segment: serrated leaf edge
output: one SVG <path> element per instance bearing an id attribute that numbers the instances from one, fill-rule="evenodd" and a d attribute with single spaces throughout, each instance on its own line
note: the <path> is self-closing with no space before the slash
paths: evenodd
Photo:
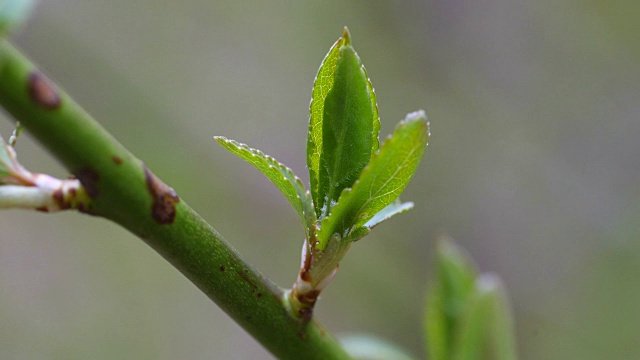
<path id="1" fill-rule="evenodd" d="M 379 140 L 379 136 L 380 128 L 381 127 L 379 113 L 376 93 L 371 81 L 367 73 L 366 68 L 362 64 L 362 70 L 366 79 L 368 88 L 371 98 L 372 105 L 373 111 L 373 122 L 372 135 L 373 139 L 372 144 L 372 156 L 377 152 L 380 146 Z"/>
<path id="2" fill-rule="evenodd" d="M 251 156 L 260 158 L 267 162 L 271 168 L 275 168 L 282 174 L 284 179 L 291 185 L 296 193 L 298 201 L 300 202 L 300 217 L 306 230 L 308 239 L 315 238 L 315 227 L 316 219 L 312 199 L 310 193 L 305 187 L 300 178 L 296 176 L 292 169 L 281 163 L 271 156 L 267 155 L 258 149 L 252 148 L 245 144 L 234 140 L 229 139 L 223 136 L 215 136 L 214 138 L 222 145 L 227 144 Z M 283 194 L 288 201 L 289 197 L 285 194 Z M 263 173 L 270 181 L 271 179 Z M 291 205 L 295 208 L 295 204 Z"/>
<path id="3" fill-rule="evenodd" d="M 331 56 L 335 54 L 345 42 L 345 37 L 339 37 L 326 54 L 322 61 L 314 79 L 312 89 L 312 94 L 309 106 L 309 123 L 307 141 L 307 165 L 310 176 L 310 192 L 315 205 L 318 201 L 320 164 L 320 157 L 322 153 L 322 132 L 320 129 L 320 137 L 314 137 L 314 130 L 318 127 L 322 128 L 322 121 L 315 121 L 314 112 L 314 105 L 318 102 L 322 102 L 322 107 L 324 110 L 324 100 L 332 88 L 322 91 L 325 94 L 319 99 L 316 98 L 314 93 L 317 86 L 321 86 L 319 83 L 322 71 L 325 66 L 330 66 L 327 62 Z M 335 63 L 331 66 L 333 69 L 330 74 L 334 74 L 340 54 L 335 58 Z M 319 214 L 319 209 L 315 209 L 316 213 Z M 332 81 L 331 87 L 334 86 Z"/>

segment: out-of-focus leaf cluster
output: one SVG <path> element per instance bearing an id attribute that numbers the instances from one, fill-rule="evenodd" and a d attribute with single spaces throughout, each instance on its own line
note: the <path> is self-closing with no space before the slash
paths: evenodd
<path id="1" fill-rule="evenodd" d="M 467 255 L 449 239 L 441 239 L 437 247 L 436 272 L 435 278 L 430 285 L 426 300 L 425 327 L 427 351 L 432 360 L 478 360 L 482 359 L 511 360 L 517 359 L 511 310 L 501 281 L 496 275 L 488 273 L 479 274 Z"/>

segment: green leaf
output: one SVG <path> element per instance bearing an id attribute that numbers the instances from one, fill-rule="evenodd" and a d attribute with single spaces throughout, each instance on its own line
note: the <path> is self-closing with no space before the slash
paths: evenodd
<path id="1" fill-rule="evenodd" d="M 405 212 L 413 208 L 415 203 L 411 202 L 403 203 L 398 199 L 380 211 L 372 218 L 364 224 L 364 226 L 371 229 L 372 228 L 394 216 Z"/>
<path id="2" fill-rule="evenodd" d="M 474 291 L 471 297 L 467 300 L 465 311 L 456 328 L 457 332 L 454 341 L 451 345 L 451 360 L 480 360 L 485 358 L 485 354 L 487 350 L 488 326 L 490 319 L 491 309 L 490 298 L 485 294 Z"/>
<path id="3" fill-rule="evenodd" d="M 340 37 L 331 48 L 323 60 L 316 76 L 312 92 L 312 97 L 310 105 L 310 110 L 309 127 L 307 143 L 307 164 L 310 175 L 310 188 L 314 203 L 318 205 L 318 181 L 320 170 L 320 159 L 322 152 L 323 139 L 322 128 L 325 98 L 333 86 L 335 70 L 341 47 L 344 42 L 344 38 Z M 320 213 L 315 213 L 319 217 Z"/>
<path id="4" fill-rule="evenodd" d="M 477 360 L 489 358 L 499 360 L 517 360 L 514 337 L 513 324 L 507 300 L 501 281 L 495 274 L 482 274 L 474 283 L 473 295 L 469 298 L 464 315 L 461 320 L 453 350 L 452 360 Z"/>
<path id="5" fill-rule="evenodd" d="M 301 181 L 293 172 L 293 171 L 273 158 L 256 149 L 253 149 L 246 145 L 226 138 L 221 136 L 216 136 L 215 138 L 218 143 L 231 152 L 248 162 L 264 174 L 284 195 L 296 211 L 306 229 L 308 239 L 313 236 L 316 220 L 312 200 Z"/>
<path id="6" fill-rule="evenodd" d="M 367 235 L 371 229 L 364 227 L 355 228 L 345 239 L 336 234 L 333 236 L 334 240 L 329 242 L 327 247 L 319 255 L 314 257 L 313 262 L 308 274 L 314 288 L 317 290 L 321 290 L 332 280 L 339 263 L 343 258 L 349 249 L 352 243 Z"/>
<path id="7" fill-rule="evenodd" d="M 371 229 L 371 228 L 364 226 L 353 229 L 343 241 L 348 242 L 353 242 L 357 241 L 366 236 L 370 233 Z"/>
<path id="8" fill-rule="evenodd" d="M 498 276 L 491 274 L 482 274 L 476 282 L 476 288 L 481 297 L 486 299 L 489 314 L 487 316 L 488 349 L 490 358 L 498 360 L 513 360 L 517 359 L 514 325 L 511 309 L 503 284 Z"/>
<path id="9" fill-rule="evenodd" d="M 375 91 L 372 84 L 370 79 L 367 74 L 367 73 L 365 68 L 363 64 L 362 69 L 367 79 L 367 87 L 369 91 L 371 97 L 371 101 L 373 110 L 372 135 L 372 154 L 379 150 L 379 143 L 380 121 L 379 117 L 377 101 Z"/>
<path id="10" fill-rule="evenodd" d="M 427 342 L 427 349 L 431 359 L 436 360 L 478 360 L 482 359 L 513 360 L 517 359 L 512 319 L 505 291 L 498 277 L 492 274 L 478 274 L 465 252 L 447 239 L 439 239 L 437 251 L 437 269 L 435 278 L 428 292 L 424 325 Z"/>
<path id="11" fill-rule="evenodd" d="M 470 298 L 474 296 L 474 284 L 477 274 L 474 266 L 464 254 L 463 250 L 459 248 L 450 240 L 442 237 L 438 242 L 436 258 L 436 276 L 427 294 L 425 317 L 425 332 L 430 358 L 434 360 L 449 360 L 455 350 L 459 329 L 467 311 Z"/>
<path id="12" fill-rule="evenodd" d="M 0 36 L 2 36 L 8 32 L 12 28 L 23 22 L 28 16 L 37 1 L 34 0 L 0 0 Z"/>
<path id="13" fill-rule="evenodd" d="M 343 35 L 332 47 L 322 63 L 315 80 L 310 108 L 309 131 L 307 145 L 307 164 L 309 169 L 311 190 L 317 216 L 322 217 L 329 213 L 331 207 L 337 200 L 342 190 L 351 186 L 370 159 L 372 154 L 378 147 L 379 122 L 375 94 L 360 60 L 352 46 L 348 31 L 345 27 Z"/>
<path id="14" fill-rule="evenodd" d="M 425 150 L 429 136 L 428 124 L 424 111 L 418 111 L 407 115 L 398 125 L 393 135 L 384 142 L 379 151 L 372 158 L 368 166 L 361 174 L 358 180 L 351 189 L 345 189 L 337 203 L 333 208 L 330 215 L 322 220 L 322 225 L 318 235 L 318 248 L 323 250 L 332 235 L 337 233 L 344 238 L 351 229 L 362 226 L 370 220 L 380 211 L 396 200 L 408 184 L 411 178 L 415 172 Z"/>

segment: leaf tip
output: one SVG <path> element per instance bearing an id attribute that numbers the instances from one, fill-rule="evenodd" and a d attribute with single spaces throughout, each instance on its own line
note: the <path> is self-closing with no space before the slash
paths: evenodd
<path id="1" fill-rule="evenodd" d="M 493 293 L 500 294 L 503 290 L 504 286 L 500 278 L 496 274 L 490 273 L 482 273 L 478 278 L 476 284 L 477 288 L 480 293 Z"/>
<path id="2" fill-rule="evenodd" d="M 425 141 L 427 146 L 431 135 L 430 122 L 429 122 L 426 114 L 424 110 L 421 109 L 407 114 L 403 120 L 401 120 L 400 124 L 405 126 L 410 124 L 421 123 L 417 126 L 423 127 L 425 136 L 426 136 Z"/>
<path id="3" fill-rule="evenodd" d="M 343 46 L 350 46 L 351 44 L 351 38 L 349 30 L 347 26 L 344 26 L 343 30 L 342 37 L 344 40 Z"/>
<path id="4" fill-rule="evenodd" d="M 454 267 L 459 269 L 463 269 L 470 274 L 477 274 L 476 266 L 473 260 L 466 250 L 455 243 L 453 239 L 448 234 L 441 234 L 436 241 L 436 254 L 438 261 L 444 264 L 449 264 L 448 267 Z M 473 275 L 474 279 L 477 275 Z"/>
<path id="5" fill-rule="evenodd" d="M 404 120 L 403 121 L 407 122 L 418 121 L 422 120 L 428 123 L 426 114 L 424 110 L 421 109 L 407 114 Z"/>
<path id="6" fill-rule="evenodd" d="M 225 144 L 230 142 L 230 140 L 223 136 L 213 136 L 213 139 L 219 143 L 220 145 Z"/>

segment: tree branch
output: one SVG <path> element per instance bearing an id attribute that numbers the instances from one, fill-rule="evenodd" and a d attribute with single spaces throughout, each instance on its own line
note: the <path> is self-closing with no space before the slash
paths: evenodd
<path id="1" fill-rule="evenodd" d="M 283 291 L 250 264 L 207 223 L 139 160 L 130 153 L 108 133 L 65 93 L 46 78 L 36 67 L 8 42 L 0 40 L 0 104 L 60 161 L 82 184 L 86 192 L 92 199 L 90 208 L 86 212 L 112 220 L 137 235 L 180 271 L 237 322 L 278 358 L 330 359 L 349 358 L 334 338 L 315 321 L 305 322 L 291 315 Z"/>

